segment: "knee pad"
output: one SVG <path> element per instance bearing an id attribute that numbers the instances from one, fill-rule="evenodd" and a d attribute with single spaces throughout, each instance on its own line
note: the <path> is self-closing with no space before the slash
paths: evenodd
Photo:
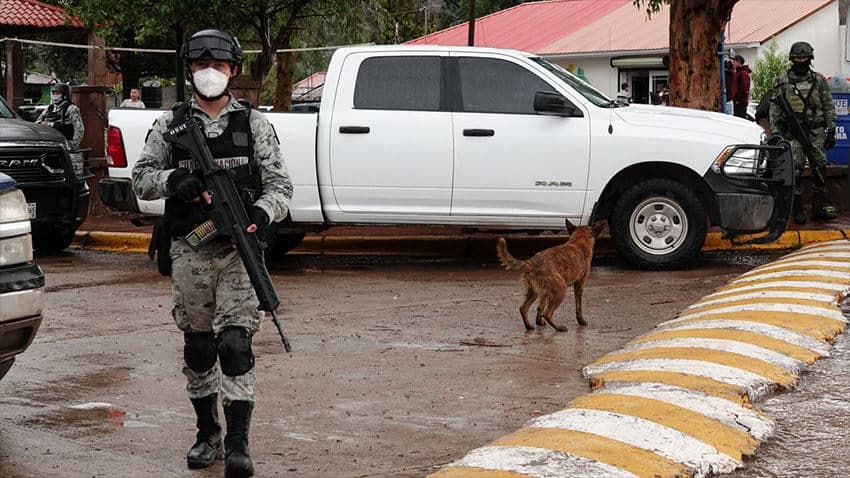
<path id="1" fill-rule="evenodd" d="M 214 366 L 217 358 L 216 346 L 213 333 L 209 332 L 205 333 L 184 333 L 184 359 L 187 366 L 192 370 L 199 373 L 208 371 Z"/>
<path id="2" fill-rule="evenodd" d="M 247 329 L 240 327 L 228 327 L 221 332 L 218 337 L 218 354 L 222 371 L 226 376 L 237 376 L 245 374 L 253 368 L 254 364 L 254 358 L 251 346 L 252 342 L 252 338 Z"/>

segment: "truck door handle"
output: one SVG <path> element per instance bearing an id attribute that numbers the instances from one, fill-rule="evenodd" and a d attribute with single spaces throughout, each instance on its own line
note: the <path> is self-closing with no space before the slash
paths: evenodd
<path id="1" fill-rule="evenodd" d="M 463 136 L 480 137 L 490 137 L 495 135 L 494 129 L 463 129 Z"/>
<path id="2" fill-rule="evenodd" d="M 339 131 L 342 134 L 368 134 L 370 131 L 370 127 L 366 126 L 340 126 Z"/>

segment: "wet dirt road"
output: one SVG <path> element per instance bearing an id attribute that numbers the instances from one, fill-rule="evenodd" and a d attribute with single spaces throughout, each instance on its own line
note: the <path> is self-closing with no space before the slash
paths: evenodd
<path id="1" fill-rule="evenodd" d="M 583 304 L 588 327 L 576 327 L 571 296 L 556 316 L 570 331 L 556 334 L 550 327 L 526 334 L 517 311 L 522 295 L 516 273 L 504 271 L 494 262 L 323 259 L 312 256 L 292 256 L 272 266 L 273 278 L 282 300 L 280 317 L 293 346 L 293 356 L 285 355 L 273 325 L 267 321 L 253 343 L 257 361 L 257 402 L 251 433 L 251 450 L 259 476 L 359 477 L 364 476 L 422 476 L 478 446 L 514 430 L 533 417 L 563 408 L 570 400 L 589 391 L 579 369 L 666 320 L 713 289 L 772 256 L 740 257 L 715 255 L 687 271 L 672 273 L 636 272 L 604 256 L 596 262 Z M 169 280 L 158 275 L 145 256 L 73 250 L 60 256 L 39 259 L 48 280 L 44 322 L 34 343 L 0 384 L 0 477 L 73 477 L 222 476 L 222 463 L 202 472 L 185 468 L 185 451 L 194 439 L 194 421 L 182 374 L 182 337 L 170 318 Z"/>

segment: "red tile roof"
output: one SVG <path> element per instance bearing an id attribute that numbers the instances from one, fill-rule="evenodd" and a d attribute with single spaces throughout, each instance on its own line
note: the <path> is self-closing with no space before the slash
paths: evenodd
<path id="1" fill-rule="evenodd" d="M 669 48 L 669 8 L 665 7 L 650 20 L 646 18 L 645 10 L 634 6 L 632 0 L 555 0 L 526 3 L 476 19 L 476 46 L 508 48 L 549 55 L 621 51 L 663 50 Z M 764 42 L 836 0 L 739 0 L 734 9 L 727 34 L 726 43 L 732 45 Z M 408 42 L 414 44 L 467 45 L 467 22 Z"/>
<path id="2" fill-rule="evenodd" d="M 525 3 L 476 19 L 475 26 L 475 46 L 481 46 L 514 49 L 533 52 L 580 28 L 599 20 L 610 12 L 626 4 L 631 4 L 631 0 L 551 0 Z M 410 44 L 466 45 L 468 37 L 467 22 L 406 42 Z"/>
<path id="3" fill-rule="evenodd" d="M 644 11 L 636 8 L 630 3 L 619 8 L 594 23 L 572 32 L 543 47 L 535 52 L 541 54 L 568 54 L 597 52 L 655 50 L 669 48 L 669 7 L 664 7 L 648 21 Z M 738 44 L 761 43 L 772 38 L 782 31 L 835 0 L 740 0 L 734 7 L 727 31 L 726 45 Z"/>
<path id="4" fill-rule="evenodd" d="M 0 27 L 5 25 L 9 26 L 43 28 L 53 28 L 66 26 L 66 19 L 68 16 L 63 9 L 34 0 L 0 0 Z M 83 27 L 78 18 L 73 18 L 68 26 L 79 27 Z"/>

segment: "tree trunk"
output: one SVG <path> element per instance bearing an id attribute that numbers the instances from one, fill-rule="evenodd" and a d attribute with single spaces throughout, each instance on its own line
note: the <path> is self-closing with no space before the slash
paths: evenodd
<path id="1" fill-rule="evenodd" d="M 289 51 L 277 53 L 276 77 L 277 81 L 275 90 L 274 111 L 290 111 L 292 104 L 292 96 L 294 85 L 294 71 L 296 59 L 295 52 Z M 291 35 L 284 35 L 280 45 L 281 50 L 291 48 Z"/>
<path id="2" fill-rule="evenodd" d="M 257 12 L 257 17 L 259 20 L 259 26 L 256 30 L 261 46 L 261 51 L 254 62 L 252 62 L 250 75 L 252 80 L 260 82 L 261 86 L 272 65 L 272 60 L 274 57 L 277 46 L 273 44 L 271 37 L 270 24 L 270 20 L 268 12 Z"/>
<path id="3" fill-rule="evenodd" d="M 721 34 L 725 28 L 736 0 L 670 0 L 670 29 L 669 33 L 670 51 L 670 100 L 672 106 L 718 111 L 721 95 L 720 80 L 721 64 L 719 55 Z"/>

